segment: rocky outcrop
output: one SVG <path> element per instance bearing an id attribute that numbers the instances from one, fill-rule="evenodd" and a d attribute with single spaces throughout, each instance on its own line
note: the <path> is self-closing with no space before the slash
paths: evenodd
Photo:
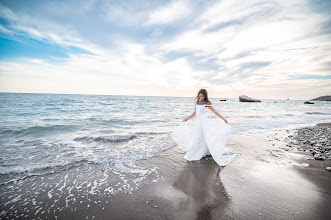
<path id="1" fill-rule="evenodd" d="M 242 102 L 262 102 L 260 100 L 254 99 L 245 95 L 241 95 L 240 97 L 239 95 L 239 101 Z"/>
<path id="2" fill-rule="evenodd" d="M 312 101 L 331 101 L 331 96 L 329 95 L 327 96 L 321 96 L 317 98 L 309 100 Z"/>

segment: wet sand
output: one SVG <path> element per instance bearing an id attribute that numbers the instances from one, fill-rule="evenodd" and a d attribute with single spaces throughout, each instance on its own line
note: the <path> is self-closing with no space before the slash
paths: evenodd
<path id="1" fill-rule="evenodd" d="M 285 139 L 292 131 L 272 131 L 261 134 L 231 135 L 226 146 L 242 154 L 225 167 L 219 167 L 210 156 L 196 162 L 189 162 L 183 159 L 184 152 L 176 148 L 163 152 L 156 157 L 131 163 L 113 165 L 109 164 L 83 164 L 51 174 L 33 176 L 5 184 L 0 186 L 0 218 L 5 219 L 19 218 L 32 219 L 165 219 L 330 219 L 331 195 L 331 172 L 325 171 L 325 166 L 330 166 L 330 160 L 321 161 L 305 159 L 313 157 L 305 152 L 287 152 Z M 306 169 L 300 164 L 308 161 L 311 165 Z"/>

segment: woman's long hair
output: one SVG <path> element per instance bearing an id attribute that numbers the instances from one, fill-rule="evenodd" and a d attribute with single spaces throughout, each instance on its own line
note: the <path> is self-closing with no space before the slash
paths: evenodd
<path id="1" fill-rule="evenodd" d="M 199 103 L 199 94 L 201 93 L 204 97 L 204 102 L 208 103 L 212 104 L 211 103 L 208 98 L 208 93 L 206 89 L 200 89 L 195 99 L 197 103 L 198 101 Z"/>

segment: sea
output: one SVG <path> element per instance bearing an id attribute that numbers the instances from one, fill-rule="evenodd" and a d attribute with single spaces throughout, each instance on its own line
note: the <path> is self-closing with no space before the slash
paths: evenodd
<path id="1" fill-rule="evenodd" d="M 167 97 L 143 96 L 97 95 L 61 94 L 12 93 L 0 93 L 0 176 L 16 174 L 32 175 L 40 172 L 50 173 L 59 168 L 74 166 L 84 163 L 123 163 L 151 158 L 168 149 L 175 147 L 175 144 L 171 137 L 171 133 L 184 119 L 193 113 L 195 105 L 195 97 Z M 313 125 L 331 120 L 331 102 L 323 101 L 314 101 L 314 105 L 304 104 L 304 100 L 285 100 L 263 99 L 259 102 L 253 103 L 239 102 L 239 98 L 227 98 L 225 102 L 217 98 L 210 98 L 214 107 L 231 125 L 233 134 L 259 133 L 272 130 L 289 129 Z M 217 117 L 213 112 L 207 117 Z"/>

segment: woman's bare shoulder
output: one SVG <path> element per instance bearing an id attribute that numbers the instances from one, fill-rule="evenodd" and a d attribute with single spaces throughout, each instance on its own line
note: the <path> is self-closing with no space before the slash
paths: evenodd
<path id="1" fill-rule="evenodd" d="M 209 100 L 207 104 L 208 105 L 212 105 L 212 104 Z"/>

